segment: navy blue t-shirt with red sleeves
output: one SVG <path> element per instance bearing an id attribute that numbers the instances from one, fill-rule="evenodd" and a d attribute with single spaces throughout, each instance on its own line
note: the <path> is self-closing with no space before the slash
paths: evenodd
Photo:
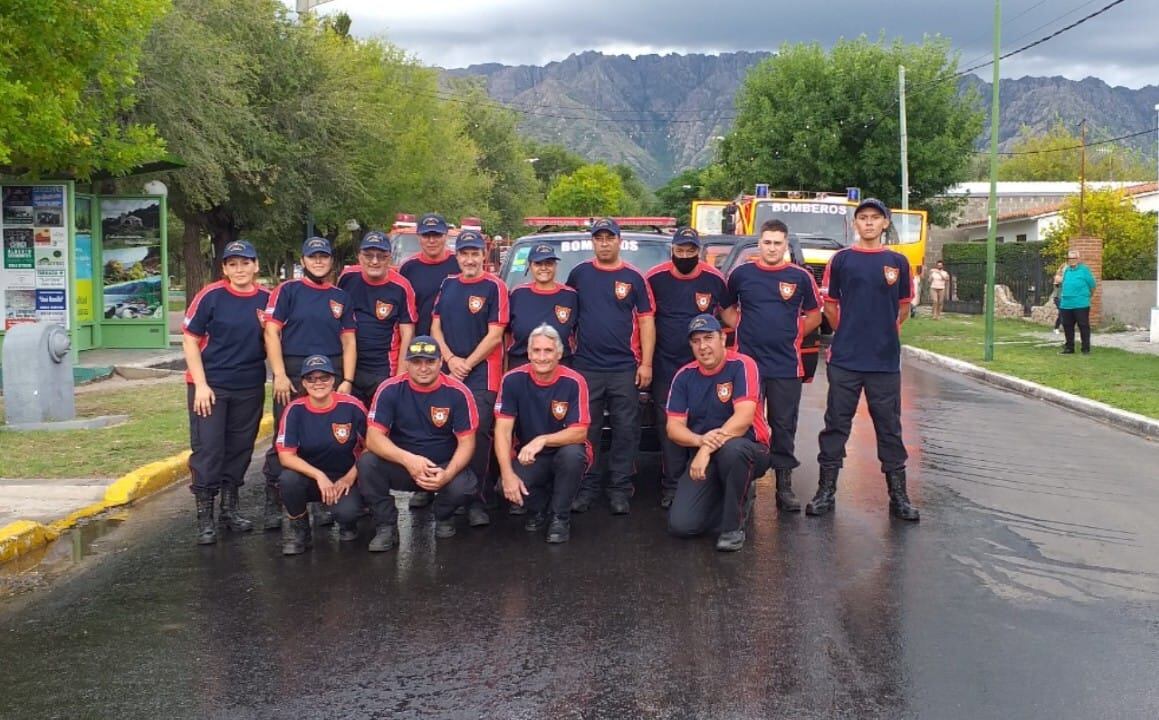
<path id="1" fill-rule="evenodd" d="M 762 378 L 769 379 L 803 378 L 801 318 L 802 313 L 820 309 L 820 298 L 812 274 L 799 266 L 789 263 L 768 265 L 758 260 L 737 266 L 730 272 L 727 283 L 727 294 L 721 305 L 728 308 L 739 303 L 739 319 L 736 350 L 755 358 Z"/>
<path id="2" fill-rule="evenodd" d="M 541 435 L 550 434 L 578 425 L 586 427 L 590 425 L 588 389 L 586 382 L 580 374 L 564 366 L 559 366 L 554 376 L 544 382 L 539 379 L 530 365 L 524 365 L 506 373 L 495 406 L 496 416 L 514 419 L 514 436 L 520 444 L 528 442 Z M 544 448 L 545 453 L 558 448 Z"/>
<path id="3" fill-rule="evenodd" d="M 578 301 L 578 324 L 576 335 L 575 368 L 597 372 L 617 372 L 635 369 L 641 360 L 639 336 L 638 316 L 653 315 L 655 305 L 647 282 L 641 272 L 629 264 L 622 262 L 614 268 L 604 269 L 592 259 L 575 266 L 565 283 L 576 290 Z"/>
<path id="4" fill-rule="evenodd" d="M 669 368 L 672 372 L 693 360 L 687 330 L 689 323 L 695 316 L 705 313 L 715 315 L 725 294 L 725 280 L 722 274 L 708 263 L 700 262 L 689 276 L 678 276 L 672 262 L 664 262 L 649 270 L 645 277 L 650 287 L 655 304 L 656 345 L 654 365 Z"/>
<path id="5" fill-rule="evenodd" d="M 366 408 L 353 396 L 334 392 L 328 407 L 315 408 L 308 397 L 298 398 L 285 407 L 276 440 L 276 449 L 293 453 L 311 465 L 326 473 L 331 480 L 340 477 L 352 468 L 364 448 L 367 425 Z"/>
<path id="6" fill-rule="evenodd" d="M 266 380 L 265 351 L 263 333 L 264 311 L 269 301 L 270 291 L 255 286 L 250 292 L 244 293 L 235 290 L 225 281 L 218 281 L 207 286 L 198 293 L 186 313 L 184 321 L 184 332 L 199 339 L 206 380 L 211 387 L 239 390 L 262 386 Z M 186 383 L 193 383 L 191 374 L 186 372 Z"/>
<path id="7" fill-rule="evenodd" d="M 317 354 L 331 356 L 342 355 L 341 333 L 355 333 L 355 322 L 348 293 L 329 283 L 317 284 L 307 279 L 296 279 L 283 282 L 271 294 L 265 320 L 282 328 L 281 343 L 283 356 L 307 356 Z"/>
<path id="8" fill-rule="evenodd" d="M 414 256 L 403 262 L 398 271 L 411 284 L 416 298 L 417 314 L 415 321 L 415 335 L 429 335 L 435 302 L 443 282 L 448 277 L 461 272 L 454 253 L 447 252 L 441 260 L 431 260 L 421 253 Z"/>
<path id="9" fill-rule="evenodd" d="M 460 358 L 467 358 L 475 349 L 487 334 L 491 326 L 506 327 L 509 321 L 509 302 L 507 289 L 502 280 L 490 273 L 484 273 L 473 279 L 467 279 L 458 274 L 446 278 L 435 304 L 434 317 L 439 318 L 442 333 L 449 351 Z M 471 390 L 497 392 L 502 375 L 503 350 L 501 341 L 489 355 L 474 367 L 463 383 Z"/>
<path id="10" fill-rule="evenodd" d="M 526 357 L 528 353 L 528 342 L 530 334 L 535 328 L 545 323 L 556 329 L 560 336 L 564 347 L 563 357 L 571 357 L 573 353 L 573 339 L 578 317 L 578 297 L 573 288 L 557 283 L 553 291 L 538 290 L 532 282 L 518 286 L 510 291 L 510 321 L 508 327 L 509 344 L 507 350 L 508 354 Z"/>
<path id="11" fill-rule="evenodd" d="M 372 401 L 368 421 L 369 425 L 386 433 L 395 445 L 406 451 L 420 455 L 437 464 L 446 464 L 453 456 L 458 444 L 458 438 L 474 433 L 478 426 L 478 414 L 472 393 L 467 387 L 449 375 L 442 374 L 430 387 L 417 386 L 405 375 L 389 379 L 380 385 Z"/>
<path id="12" fill-rule="evenodd" d="M 822 293 L 826 302 L 837 302 L 839 309 L 839 322 L 829 347 L 827 362 L 842 369 L 858 372 L 900 372 L 900 342 L 898 320 L 900 305 L 912 301 L 912 282 L 910 266 L 905 256 L 887 248 L 868 250 L 851 246 L 838 252 L 829 261 L 822 281 Z"/>
<path id="13" fill-rule="evenodd" d="M 417 312 L 415 294 L 409 282 L 392 268 L 380 282 L 373 282 L 363 274 L 359 267 L 353 266 L 343 271 L 337 286 L 347 292 L 350 297 L 356 328 L 358 369 L 378 376 L 390 376 L 397 373 L 400 335 L 399 325 L 414 323 Z"/>
<path id="14" fill-rule="evenodd" d="M 770 430 L 761 408 L 762 396 L 758 369 L 753 359 L 741 353 L 730 352 L 714 372 L 706 373 L 697 362 L 690 363 L 679 370 L 673 380 L 667 404 L 667 415 L 686 417 L 686 425 L 693 433 L 701 434 L 722 427 L 734 413 L 734 403 L 753 400 L 757 405 L 752 425 L 744 436 L 749 439 L 766 446 L 770 441 Z"/>

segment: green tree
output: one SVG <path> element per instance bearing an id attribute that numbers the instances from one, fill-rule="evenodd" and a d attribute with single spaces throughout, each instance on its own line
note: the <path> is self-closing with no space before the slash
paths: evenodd
<path id="1" fill-rule="evenodd" d="M 558 180 L 547 196 L 547 207 L 549 214 L 560 216 L 615 216 L 623 213 L 626 196 L 620 176 L 605 164 L 590 164 L 582 167 Z"/>
<path id="2" fill-rule="evenodd" d="M 736 98 L 737 118 L 733 130 L 722 143 L 722 178 L 726 178 L 725 197 L 763 182 L 779 189 L 840 190 L 853 185 L 893 206 L 900 205 L 900 159 L 897 108 L 897 71 L 899 64 L 907 68 L 910 204 L 931 211 L 932 219 L 941 220 L 948 208 L 936 198 L 945 188 L 966 178 L 971 151 L 982 127 L 982 113 L 975 109 L 975 97 L 959 95 L 954 75 L 958 63 L 947 39 L 935 38 L 916 45 L 862 38 L 838 41 L 828 54 L 819 44 L 783 45 L 776 56 L 751 69 Z"/>
<path id="3" fill-rule="evenodd" d="M 681 173 L 656 190 L 654 208 L 658 215 L 676 217 L 678 225 L 684 226 L 690 224 L 691 212 L 691 204 L 693 200 L 703 196 L 702 176 L 704 168 L 686 170 Z"/>
<path id="4" fill-rule="evenodd" d="M 1108 280 L 1153 280 L 1156 264 L 1156 214 L 1137 211 L 1129 198 L 1121 189 L 1102 190 L 1088 190 L 1083 201 L 1083 231 L 1086 235 L 1103 238 L 1103 279 Z M 1067 199 L 1062 208 L 1062 222 L 1049 230 L 1045 237 L 1044 255 L 1057 265 L 1064 263 L 1070 239 L 1080 235 L 1079 198 L 1076 194 Z"/>
<path id="5" fill-rule="evenodd" d="M 998 169 L 998 179 L 1016 181 L 1079 181 L 1082 173 L 1082 135 L 1059 121 L 1045 133 L 1037 134 L 1028 126 L 1023 126 L 1010 148 L 1011 155 L 1001 158 Z M 1103 144 L 1086 148 L 1086 181 L 1143 179 L 1153 176 L 1154 170 L 1136 149 L 1110 144 Z M 1088 145 L 1099 141 L 1097 137 L 1087 136 Z"/>
<path id="6" fill-rule="evenodd" d="M 528 139 L 525 143 L 526 159 L 531 165 L 545 195 L 560 177 L 570 174 L 587 164 L 587 160 L 560 145 L 539 143 Z"/>
<path id="7" fill-rule="evenodd" d="M 6 0 L 0 7 L 0 172 L 37 175 L 65 173 L 85 180 L 98 170 L 118 174 L 164 155 L 164 145 L 150 126 L 126 121 L 125 116 L 132 104 L 131 88 L 137 73 L 141 46 L 154 21 L 165 12 L 169 0 L 104 0 L 98 4 L 87 0 Z"/>
<path id="8" fill-rule="evenodd" d="M 635 174 L 629 166 L 622 164 L 612 165 L 612 170 L 620 177 L 625 195 L 625 199 L 622 210 L 624 215 L 642 215 L 650 209 L 655 202 L 655 197 L 647 187 Z"/>

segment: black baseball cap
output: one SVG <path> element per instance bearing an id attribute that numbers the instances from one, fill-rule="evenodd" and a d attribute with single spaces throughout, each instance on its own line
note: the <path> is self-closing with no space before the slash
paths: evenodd
<path id="1" fill-rule="evenodd" d="M 719 321 L 715 316 L 708 314 L 699 314 L 692 319 L 688 326 L 688 333 L 689 337 L 696 333 L 718 332 L 722 332 L 722 326 Z"/>
<path id="2" fill-rule="evenodd" d="M 359 249 L 360 251 L 369 250 L 379 250 L 390 255 L 392 251 L 390 240 L 385 234 L 379 231 L 374 230 L 366 233 L 362 238 Z"/>
<path id="3" fill-rule="evenodd" d="M 548 261 L 559 261 L 560 258 L 555 249 L 551 244 L 543 243 L 533 247 L 529 254 L 529 262 L 534 263 Z"/>
<path id="4" fill-rule="evenodd" d="M 693 245 L 698 248 L 702 247 L 699 234 L 694 228 L 688 227 L 681 227 L 674 234 L 671 241 L 672 245 Z"/>
<path id="5" fill-rule="evenodd" d="M 302 248 L 302 256 L 305 257 L 316 254 L 324 254 L 332 257 L 333 252 L 331 244 L 328 239 L 321 237 L 311 237 L 304 242 Z"/>
<path id="6" fill-rule="evenodd" d="M 431 336 L 424 335 L 414 337 L 407 347 L 405 356 L 407 360 L 420 359 L 428 359 L 437 360 L 441 358 L 440 348 L 438 342 Z"/>
<path id="7" fill-rule="evenodd" d="M 448 228 L 447 223 L 443 216 L 437 213 L 427 213 L 420 218 L 417 224 L 417 230 L 420 235 L 433 234 L 446 235 Z"/>
<path id="8" fill-rule="evenodd" d="M 328 374 L 332 376 L 337 376 L 330 358 L 324 355 L 311 355 L 304 360 L 301 369 L 300 376 L 305 377 L 310 374 L 316 372 L 320 372 Z"/>
<path id="9" fill-rule="evenodd" d="M 854 216 L 856 216 L 862 209 L 871 208 L 878 210 L 888 220 L 891 216 L 891 211 L 882 201 L 876 198 L 866 198 L 859 203 L 855 209 Z"/>
<path id="10" fill-rule="evenodd" d="M 590 228 L 590 233 L 593 237 L 600 232 L 609 232 L 617 237 L 620 236 L 620 228 L 617 222 L 611 218 L 601 218 L 593 222 Z"/>
<path id="11" fill-rule="evenodd" d="M 257 259 L 257 254 L 256 250 L 252 244 L 245 240 L 235 240 L 227 244 L 223 250 L 222 261 L 226 260 L 232 257 L 239 257 L 253 260 Z"/>

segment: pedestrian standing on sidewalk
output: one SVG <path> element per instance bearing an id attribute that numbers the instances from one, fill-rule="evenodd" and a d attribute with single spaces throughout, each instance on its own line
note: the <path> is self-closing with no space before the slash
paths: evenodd
<path id="1" fill-rule="evenodd" d="M 190 462 L 191 488 L 197 504 L 197 544 L 216 543 L 216 525 L 214 521 L 214 496 L 221 494 L 221 523 L 234 532 L 249 532 L 254 523 L 239 514 L 239 493 L 252 454 L 265 402 L 266 354 L 263 338 L 263 314 L 271 293 L 257 285 L 256 278 L 259 267 L 256 250 L 247 240 L 236 240 L 225 245 L 222 261 L 223 280 L 208 285 L 196 295 L 184 318 L 183 350 L 188 370 L 186 374 L 191 450 Z"/>
<path id="2" fill-rule="evenodd" d="M 1059 301 L 1060 317 L 1063 327 L 1065 343 L 1060 354 L 1074 354 L 1074 337 L 1076 323 L 1079 329 L 1081 340 L 1081 353 L 1090 354 L 1090 314 L 1091 298 L 1096 286 L 1096 281 L 1088 266 L 1081 263 L 1080 253 L 1076 250 L 1069 250 L 1067 256 L 1067 265 L 1059 270 Z"/>
<path id="3" fill-rule="evenodd" d="M 355 323 L 348 294 L 330 282 L 333 269 L 332 247 L 328 239 L 320 237 L 306 239 L 302 247 L 303 278 L 283 281 L 272 293 L 266 313 L 265 340 L 268 359 L 273 376 L 274 416 L 280 420 L 285 407 L 294 399 L 304 396 L 305 390 L 298 381 L 304 360 L 311 355 L 326 355 L 336 370 L 341 370 L 337 391 L 344 394 L 351 393 L 357 358 Z M 276 448 L 270 447 L 263 470 L 266 480 L 266 501 L 263 525 L 265 530 L 276 530 L 282 526 L 282 511 L 277 485 L 281 472 Z M 333 522 L 323 509 L 319 514 L 319 525 Z"/>
<path id="4" fill-rule="evenodd" d="M 908 457 L 901 436 L 900 328 L 908 317 L 912 293 L 910 267 L 906 257 L 882 245 L 882 238 L 890 222 L 890 210 L 879 200 L 871 198 L 861 202 L 854 212 L 854 225 L 858 238 L 854 245 L 837 252 L 828 262 L 822 284 L 824 313 L 834 331 L 827 359 L 828 394 L 819 454 L 820 475 L 817 493 L 805 509 L 808 515 L 822 515 L 834 510 L 838 476 L 845 456 L 845 448 L 861 396 L 864 392 L 876 435 L 878 457 L 887 482 L 890 515 L 915 522 L 920 516 L 907 497 L 905 464 Z"/>
<path id="5" fill-rule="evenodd" d="M 302 554 L 313 543 L 307 506 L 312 502 L 331 507 L 339 525 L 339 542 L 350 542 L 358 539 L 356 521 L 366 505 L 359 490 L 356 462 L 364 447 L 367 428 L 366 408 L 354 396 L 334 391 L 336 373 L 330 359 L 324 355 L 313 355 L 303 360 L 299 377 L 307 395 L 290 402 L 282 416 L 275 444 L 281 467 L 279 485 L 286 515 L 283 528 L 283 555 Z"/>
<path id="6" fill-rule="evenodd" d="M 936 320 L 941 319 L 943 306 L 946 294 L 950 281 L 950 276 L 949 272 L 945 270 L 943 260 L 938 260 L 933 268 L 929 273 L 928 282 L 932 307 L 932 317 Z"/>
<path id="7" fill-rule="evenodd" d="M 775 473 L 777 509 L 798 513 L 801 506 L 792 489 L 792 471 L 801 464 L 795 456 L 795 441 L 802 393 L 806 372 L 802 348 L 802 341 L 821 325 L 821 305 L 816 285 L 811 273 L 786 259 L 788 248 L 788 229 L 782 221 L 773 218 L 761 226 L 756 261 L 739 265 L 730 272 L 722 316 L 726 323 L 737 329 L 737 351 L 746 354 L 754 360 L 759 370 L 761 389 L 766 401 L 768 423 L 771 427 L 771 466 Z"/>

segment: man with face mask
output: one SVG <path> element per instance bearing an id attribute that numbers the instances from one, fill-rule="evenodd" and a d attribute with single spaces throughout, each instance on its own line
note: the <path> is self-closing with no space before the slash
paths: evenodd
<path id="1" fill-rule="evenodd" d="M 662 467 L 660 505 L 669 508 L 675 495 L 678 480 L 686 469 L 687 453 L 668 438 L 665 429 L 667 421 L 666 405 L 672 380 L 679 369 L 694 360 L 687 338 L 687 329 L 690 321 L 699 314 L 715 314 L 726 291 L 726 282 L 722 274 L 711 265 L 700 260 L 700 239 L 696 229 L 682 226 L 672 237 L 671 260 L 660 264 L 645 274 L 655 300 L 656 348 L 654 354 L 654 370 L 651 388 L 657 430 L 660 438 Z"/>

